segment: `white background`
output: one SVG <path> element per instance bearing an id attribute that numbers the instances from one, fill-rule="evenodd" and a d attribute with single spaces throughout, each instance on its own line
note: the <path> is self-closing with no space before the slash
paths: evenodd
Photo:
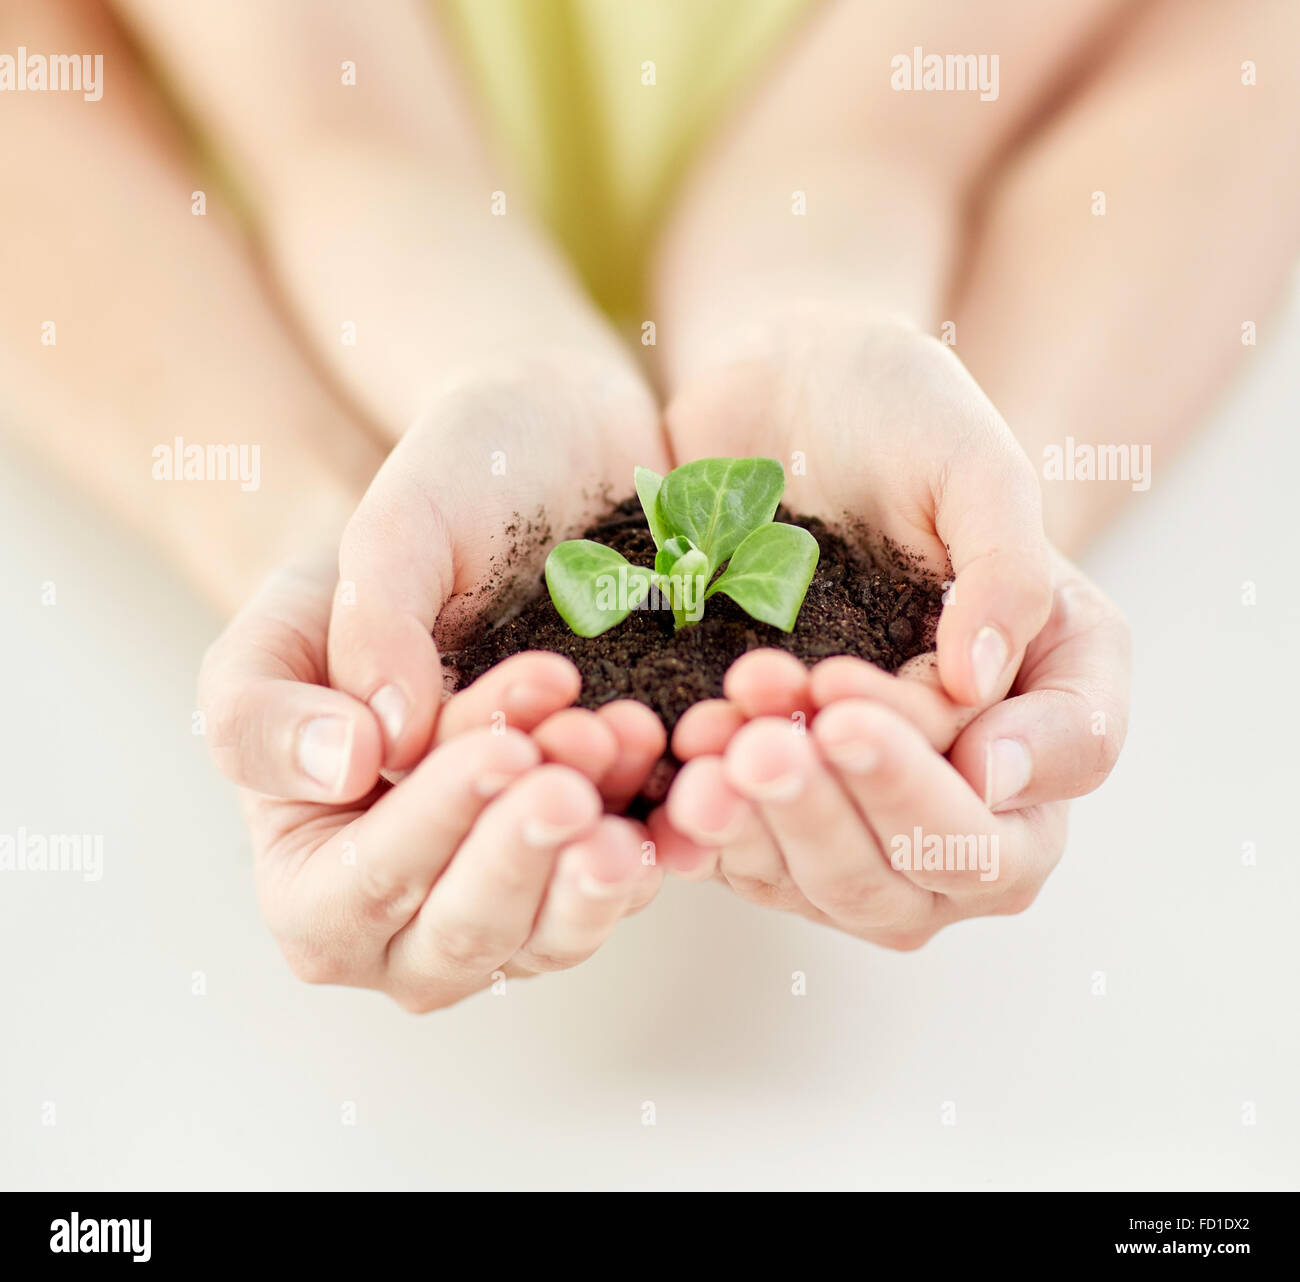
<path id="1" fill-rule="evenodd" d="M 1087 563 L 1134 624 L 1136 663 L 1131 736 L 1119 769 L 1100 793 L 1075 805 L 1068 855 L 1027 916 L 957 925 L 916 955 L 891 955 L 804 922 L 757 911 L 714 886 L 673 885 L 588 965 L 417 1019 L 370 993 L 306 987 L 291 979 L 257 916 L 237 804 L 190 730 L 196 662 L 217 627 L 149 553 L 12 450 L 1 452 L 0 832 L 103 832 L 106 874 L 94 885 L 67 874 L 0 873 L 0 1186 L 8 1188 L 850 1187 L 921 1188 L 1296 1188 L 1299 1179 L 1297 855 L 1300 453 L 1300 303 L 1263 329 L 1266 341 L 1193 448 L 1177 462 L 1154 458 L 1154 485 Z M 807 996 L 791 996 L 793 971 L 807 973 Z M 57 606 L 41 606 L 42 582 L 57 584 Z M 193 971 L 207 975 L 207 997 L 191 996 Z M 1257 583 L 1258 605 L 1242 606 L 1243 581 Z M 1244 842 L 1256 843 L 1258 865 L 1242 866 Z"/>

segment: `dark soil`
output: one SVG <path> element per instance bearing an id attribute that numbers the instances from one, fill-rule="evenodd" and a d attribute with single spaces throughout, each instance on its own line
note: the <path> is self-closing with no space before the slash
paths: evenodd
<path id="1" fill-rule="evenodd" d="M 696 701 L 721 696 L 724 673 L 740 654 L 762 646 L 787 650 L 810 666 L 825 657 L 848 654 L 868 660 L 891 673 L 913 656 L 932 650 L 941 603 L 941 587 L 898 548 L 888 545 L 870 556 L 858 552 L 817 518 L 795 517 L 781 509 L 777 518 L 806 527 L 818 541 L 821 557 L 792 634 L 751 619 L 739 606 L 720 594 L 709 599 L 702 622 L 674 631 L 671 611 L 635 609 L 625 621 L 594 639 L 574 636 L 555 609 L 542 582 L 537 599 L 502 624 L 473 638 L 462 648 L 444 656 L 465 685 L 508 656 L 525 650 L 548 649 L 570 657 L 583 675 L 579 705 L 592 709 L 615 699 L 632 697 L 654 708 L 670 732 L 683 712 Z M 637 498 L 621 502 L 610 515 L 586 531 L 584 537 L 617 549 L 634 565 L 653 566 L 655 548 Z"/>

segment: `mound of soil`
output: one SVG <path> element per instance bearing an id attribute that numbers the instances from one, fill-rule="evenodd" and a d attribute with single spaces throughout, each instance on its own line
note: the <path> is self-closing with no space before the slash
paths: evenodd
<path id="1" fill-rule="evenodd" d="M 819 519 L 792 516 L 782 508 L 776 518 L 806 527 L 819 542 L 820 559 L 792 634 L 754 620 L 721 593 L 708 600 L 702 622 L 675 631 L 670 610 L 635 609 L 625 621 L 594 639 L 576 637 L 557 613 L 541 581 L 538 597 L 512 618 L 474 637 L 462 649 L 443 655 L 464 686 L 510 655 L 533 648 L 555 651 L 571 659 L 583 675 L 579 705 L 593 709 L 618 698 L 635 698 L 654 709 L 670 732 L 683 712 L 696 701 L 721 696 L 724 673 L 736 658 L 751 649 L 770 646 L 790 652 L 810 666 L 823 658 L 843 654 L 858 656 L 892 672 L 909 659 L 932 649 L 942 601 L 940 585 L 921 573 L 902 550 L 887 545 L 870 558 L 856 551 Z M 632 496 L 582 536 L 614 548 L 635 565 L 653 566 L 655 547 L 638 500 Z"/>

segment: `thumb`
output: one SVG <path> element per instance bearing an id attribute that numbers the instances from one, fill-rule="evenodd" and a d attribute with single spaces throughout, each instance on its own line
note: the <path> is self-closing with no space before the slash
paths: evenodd
<path id="1" fill-rule="evenodd" d="M 438 506 L 405 474 L 385 479 L 383 468 L 345 530 L 339 551 L 339 581 L 335 592 L 329 628 L 328 655 L 330 684 L 367 703 L 383 731 L 383 766 L 390 770 L 407 770 L 422 758 L 430 743 L 442 695 L 441 667 L 432 634 L 433 623 L 454 586 L 451 534 Z"/>
<path id="2" fill-rule="evenodd" d="M 947 547 L 954 574 L 937 631 L 939 671 L 944 688 L 958 704 L 987 705 L 1002 697 L 1011 685 L 1026 647 L 1048 621 L 1052 599 L 1048 547 L 1043 527 L 1040 488 L 1031 464 L 999 418 L 950 459 L 936 502 L 935 529 Z"/>
<path id="3" fill-rule="evenodd" d="M 332 557 L 309 558 L 275 572 L 206 652 L 199 677 L 199 703 L 213 756 L 222 772 L 235 782 L 263 794 L 295 800 L 338 803 L 354 801 L 374 788 L 380 766 L 380 732 L 373 716 L 360 703 L 325 685 L 326 632 L 336 571 Z"/>

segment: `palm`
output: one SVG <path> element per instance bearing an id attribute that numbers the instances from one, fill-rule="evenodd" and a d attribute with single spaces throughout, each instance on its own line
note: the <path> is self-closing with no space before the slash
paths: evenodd
<path id="1" fill-rule="evenodd" d="M 935 527 L 945 479 L 956 461 L 994 427 L 996 415 L 951 351 L 931 339 L 893 325 L 881 325 L 806 342 L 762 359 L 737 362 L 680 391 L 667 414 L 672 447 L 679 460 L 711 454 L 767 454 L 781 459 L 787 470 L 786 504 L 798 511 L 884 536 L 920 555 L 933 573 L 948 567 L 946 543 Z"/>

